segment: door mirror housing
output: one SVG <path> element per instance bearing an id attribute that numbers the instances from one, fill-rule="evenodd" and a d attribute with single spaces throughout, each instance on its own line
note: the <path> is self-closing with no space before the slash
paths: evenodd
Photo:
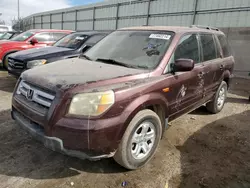
<path id="1" fill-rule="evenodd" d="M 173 67 L 173 71 L 176 72 L 185 72 L 190 71 L 194 69 L 194 61 L 191 59 L 177 59 L 174 64 Z"/>
<path id="2" fill-rule="evenodd" d="M 39 41 L 35 38 L 33 38 L 30 40 L 30 44 L 33 45 L 37 44 L 38 42 Z"/>

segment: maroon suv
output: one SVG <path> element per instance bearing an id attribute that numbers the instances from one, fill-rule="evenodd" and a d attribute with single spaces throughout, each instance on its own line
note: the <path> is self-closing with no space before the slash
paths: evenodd
<path id="1" fill-rule="evenodd" d="M 217 113 L 221 111 L 224 105 L 234 65 L 234 59 L 229 50 L 225 35 L 217 29 L 211 28 L 202 28 L 194 27 L 136 27 L 117 30 L 103 39 L 80 58 L 70 59 L 60 61 L 23 72 L 19 80 L 13 96 L 12 111 L 12 117 L 25 129 L 51 149 L 69 155 L 81 158 L 96 159 L 112 157 L 121 165 L 129 169 L 136 169 L 147 163 L 154 154 L 168 122 L 205 104 L 210 112 Z"/>

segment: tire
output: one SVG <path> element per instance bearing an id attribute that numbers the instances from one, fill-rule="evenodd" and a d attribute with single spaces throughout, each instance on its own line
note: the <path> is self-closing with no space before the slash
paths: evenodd
<path id="1" fill-rule="evenodd" d="M 8 58 L 11 53 L 6 55 L 5 56 L 3 60 L 3 68 L 6 70 L 8 70 Z"/>
<path id="2" fill-rule="evenodd" d="M 212 113 L 215 114 L 219 113 L 223 108 L 227 97 L 227 91 L 228 87 L 226 82 L 224 81 L 222 81 L 222 82 L 218 89 L 214 98 L 211 102 L 207 103 L 206 106 L 207 110 Z"/>
<path id="3" fill-rule="evenodd" d="M 135 169 L 140 168 L 146 164 L 152 158 L 155 153 L 160 141 L 162 133 L 162 128 L 161 121 L 158 115 L 154 112 L 150 110 L 143 110 L 138 112 L 132 120 L 128 126 L 121 141 L 114 157 L 115 161 L 122 166 L 130 170 L 134 170 Z M 150 140 L 147 139 L 152 137 L 152 139 Z M 131 140 L 137 140 L 134 142 Z M 143 133 L 143 129 L 144 131 L 146 134 Z M 146 150 L 147 148 L 147 152 L 145 152 Z"/>

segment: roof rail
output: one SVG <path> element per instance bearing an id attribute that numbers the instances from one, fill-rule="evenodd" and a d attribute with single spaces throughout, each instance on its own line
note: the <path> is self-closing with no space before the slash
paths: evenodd
<path id="1" fill-rule="evenodd" d="M 200 28 L 210 30 L 220 31 L 218 28 L 209 26 L 197 25 L 191 25 L 191 28 Z"/>

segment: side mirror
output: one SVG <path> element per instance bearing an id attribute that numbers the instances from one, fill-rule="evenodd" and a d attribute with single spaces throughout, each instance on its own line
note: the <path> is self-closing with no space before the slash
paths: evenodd
<path id="1" fill-rule="evenodd" d="M 35 38 L 33 38 L 30 40 L 30 44 L 33 45 L 37 44 L 38 42 L 39 41 Z"/>
<path id="2" fill-rule="evenodd" d="M 173 71 L 176 72 L 185 72 L 193 70 L 194 66 L 194 61 L 191 59 L 177 59 L 174 64 L 173 67 Z"/>

